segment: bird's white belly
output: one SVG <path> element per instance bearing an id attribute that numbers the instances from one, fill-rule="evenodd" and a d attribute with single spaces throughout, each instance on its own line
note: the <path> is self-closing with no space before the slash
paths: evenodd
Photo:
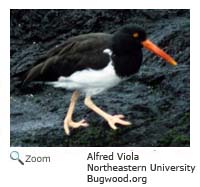
<path id="1" fill-rule="evenodd" d="M 76 89 L 84 93 L 89 96 L 95 95 L 116 85 L 120 82 L 122 81 L 121 78 L 116 75 L 114 68 L 111 60 L 106 67 L 100 70 L 87 69 L 79 71 L 78 71 L 74 73 L 68 77 L 59 77 L 58 81 L 56 82 L 50 83 L 54 85 L 54 87 L 59 87 L 68 89 L 72 90 Z"/>

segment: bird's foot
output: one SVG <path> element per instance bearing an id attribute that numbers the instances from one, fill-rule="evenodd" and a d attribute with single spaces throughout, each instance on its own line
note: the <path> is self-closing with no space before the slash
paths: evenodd
<path id="1" fill-rule="evenodd" d="M 118 124 L 126 126 L 131 125 L 131 122 L 123 120 L 124 116 L 125 115 L 120 114 L 118 115 L 109 116 L 107 119 L 109 125 L 112 129 L 116 130 L 117 128 L 115 124 Z"/>
<path id="2" fill-rule="evenodd" d="M 65 119 L 64 122 L 64 129 L 66 134 L 69 135 L 70 135 L 70 128 L 78 128 L 82 126 L 83 127 L 87 127 L 88 125 L 88 124 L 84 119 L 79 121 L 80 122 L 75 122 L 71 120 L 67 119 Z"/>

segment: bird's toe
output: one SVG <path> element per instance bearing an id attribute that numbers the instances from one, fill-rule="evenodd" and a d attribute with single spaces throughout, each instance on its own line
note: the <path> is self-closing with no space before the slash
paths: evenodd
<path id="1" fill-rule="evenodd" d="M 116 125 L 114 124 L 118 124 L 126 126 L 131 125 L 131 122 L 123 120 L 124 116 L 125 115 L 120 114 L 118 115 L 110 116 L 110 119 L 109 117 L 108 122 L 111 128 L 115 130 L 117 129 Z"/>
<path id="2" fill-rule="evenodd" d="M 75 122 L 71 120 L 66 120 L 64 121 L 64 125 L 65 133 L 68 135 L 70 135 L 70 128 L 78 128 L 82 126 L 82 127 L 86 127 L 90 125 L 86 122 L 87 121 L 83 119 L 83 120 L 78 121 L 80 122 Z"/>

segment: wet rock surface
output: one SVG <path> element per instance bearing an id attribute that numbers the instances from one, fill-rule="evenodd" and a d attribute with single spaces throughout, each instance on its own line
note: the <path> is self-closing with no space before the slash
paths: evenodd
<path id="1" fill-rule="evenodd" d="M 11 59 L 10 63 L 11 83 L 11 121 L 10 142 L 11 146 L 135 146 L 190 146 L 190 140 L 190 49 L 190 14 L 189 10 L 11 10 Z M 70 136 L 65 135 L 63 127 L 63 120 L 68 107 L 71 91 L 53 88 L 49 86 L 35 84 L 31 84 L 27 87 L 22 89 L 19 83 L 14 76 L 15 75 L 28 69 L 39 57 L 52 47 L 61 43 L 71 36 L 92 32 L 107 32 L 112 33 L 119 27 L 128 23 L 137 23 L 145 27 L 150 39 L 156 43 L 167 52 L 175 58 L 178 63 L 178 67 L 173 67 L 166 64 L 163 60 L 144 50 L 144 60 L 141 69 L 133 78 L 102 94 L 94 97 L 94 102 L 106 111 L 112 114 L 124 114 L 127 120 L 132 121 L 132 126 L 126 127 L 119 127 L 117 131 L 113 131 L 103 119 L 88 109 L 83 104 L 83 96 L 81 96 L 77 104 L 74 116 L 74 120 L 86 119 L 90 125 L 88 128 L 73 129 Z"/>

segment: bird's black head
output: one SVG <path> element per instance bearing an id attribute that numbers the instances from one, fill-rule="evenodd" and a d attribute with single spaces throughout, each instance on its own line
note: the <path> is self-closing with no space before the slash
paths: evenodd
<path id="1" fill-rule="evenodd" d="M 174 59 L 170 56 L 148 39 L 147 38 L 145 30 L 139 26 L 131 24 L 127 25 L 126 25 L 114 33 L 112 41 L 112 47 L 114 54 L 118 56 L 122 55 L 122 56 L 138 54 L 138 53 L 142 53 L 141 49 L 143 47 L 147 49 L 155 54 L 159 56 L 165 60 L 172 65 L 176 65 L 176 63 Z"/>
<path id="2" fill-rule="evenodd" d="M 143 47 L 142 42 L 146 40 L 146 34 L 144 30 L 144 29 L 139 26 L 131 24 L 127 25 L 126 25 L 120 29 L 116 32 L 115 32 L 113 37 L 113 41 L 112 46 L 113 44 L 113 49 L 114 53 L 119 54 L 127 53 L 131 53 L 134 51 L 139 50 Z"/>

